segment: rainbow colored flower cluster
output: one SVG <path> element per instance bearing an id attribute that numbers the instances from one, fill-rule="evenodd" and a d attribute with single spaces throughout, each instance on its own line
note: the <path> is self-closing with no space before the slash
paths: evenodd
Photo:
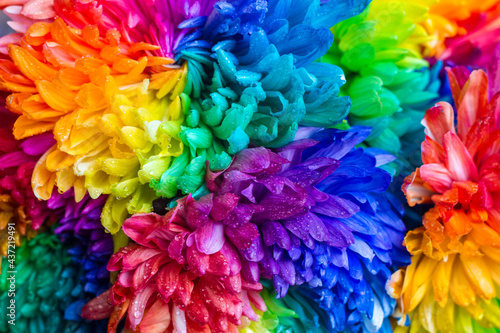
<path id="1" fill-rule="evenodd" d="M 0 321 L 0 332 L 67 333 L 131 332 L 142 333 L 260 333 L 309 332 L 392 333 L 487 333 L 500 331 L 500 221 L 500 45 L 500 0 L 76 0 L 1 0 L 11 33 L 0 38 L 0 307 L 6 314 Z"/>

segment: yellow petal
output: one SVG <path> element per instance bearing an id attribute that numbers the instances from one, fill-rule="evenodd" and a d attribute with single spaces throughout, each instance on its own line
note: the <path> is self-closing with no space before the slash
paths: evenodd
<path id="1" fill-rule="evenodd" d="M 42 80 L 35 83 L 40 94 L 43 99 L 49 106 L 55 110 L 63 112 L 69 112 L 75 109 L 78 105 L 75 101 L 76 93 L 60 85 L 57 85 L 53 83 L 48 81 Z"/>
<path id="2" fill-rule="evenodd" d="M 433 285 L 433 291 L 435 296 L 435 300 L 438 302 L 441 307 L 445 306 L 448 300 L 449 288 L 453 264 L 456 257 L 456 255 L 449 256 L 447 261 L 440 261 L 436 266 L 436 268 L 432 277 Z"/>
<path id="3" fill-rule="evenodd" d="M 485 261 L 482 257 L 467 258 L 466 256 L 462 255 L 460 258 L 466 273 L 473 288 L 479 296 L 489 299 L 496 296 L 495 288 L 491 276 L 490 270 Z"/>
<path id="4" fill-rule="evenodd" d="M 47 156 L 51 153 L 56 149 L 56 145 L 55 145 L 45 153 L 39 160 L 35 166 L 32 177 L 32 186 L 34 193 L 37 198 L 42 200 L 46 200 L 50 199 L 55 182 L 56 176 L 55 172 L 50 172 L 46 166 L 46 162 Z"/>
<path id="5" fill-rule="evenodd" d="M 461 261 L 456 261 L 453 267 L 453 273 L 451 276 L 450 290 L 450 294 L 455 303 L 461 306 L 467 306 L 476 302 L 476 295 L 471 284 L 468 279 L 465 271 L 462 265 Z"/>

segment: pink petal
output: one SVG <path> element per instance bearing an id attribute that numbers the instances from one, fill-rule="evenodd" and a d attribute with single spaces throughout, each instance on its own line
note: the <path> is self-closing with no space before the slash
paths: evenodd
<path id="1" fill-rule="evenodd" d="M 234 294 L 238 294 L 242 289 L 242 283 L 241 276 L 238 272 L 238 274 L 230 276 L 226 279 L 224 281 L 224 286 L 230 293 Z"/>
<path id="2" fill-rule="evenodd" d="M 155 214 L 136 214 L 124 221 L 123 226 L 123 230 L 127 236 L 128 236 L 133 240 L 138 243 L 146 246 L 150 246 L 149 241 L 144 238 L 149 234 L 145 231 L 153 226 L 158 226 L 162 225 L 163 217 L 159 215 Z"/>
<path id="3" fill-rule="evenodd" d="M 252 308 L 250 301 L 248 297 L 248 294 L 244 289 L 238 296 L 242 302 L 243 307 L 242 312 L 243 315 L 247 317 L 251 320 L 254 321 L 258 321 L 258 317 L 255 312 Z"/>
<path id="4" fill-rule="evenodd" d="M 235 159 L 231 165 L 228 170 L 238 170 L 244 173 L 257 173 L 269 167 L 270 165 L 270 160 L 269 151 L 263 147 L 257 147 L 259 148 L 246 149 L 242 151 L 236 155 Z"/>
<path id="5" fill-rule="evenodd" d="M 454 133 L 447 133 L 444 137 L 443 142 L 443 146 L 445 150 L 446 160 L 446 166 L 452 179 L 456 181 L 464 181 L 468 180 L 477 181 L 478 177 L 478 173 L 477 168 L 467 149 L 460 139 Z"/>
<path id="6" fill-rule="evenodd" d="M 203 253 L 208 254 L 212 254 L 217 252 L 221 249 L 224 244 L 225 239 L 224 234 L 224 226 L 220 223 L 209 222 L 204 225 L 196 230 L 194 234 L 195 239 L 198 250 Z"/>
<path id="7" fill-rule="evenodd" d="M 248 296 L 251 303 L 258 309 L 263 312 L 267 311 L 267 307 L 264 301 L 258 292 L 252 291 L 248 291 Z"/>
<path id="8" fill-rule="evenodd" d="M 445 166 L 441 164 L 437 164 L 433 163 L 434 164 L 427 164 L 423 165 L 420 169 L 420 174 L 422 179 L 431 186 L 436 192 L 443 193 L 447 190 L 451 188 L 453 181 L 450 174 L 448 170 Z"/>
<path id="9" fill-rule="evenodd" d="M 17 45 L 19 45 L 21 40 L 24 35 L 21 33 L 13 33 L 4 36 L 0 38 L 0 53 L 7 55 L 8 55 L 8 45 L 12 44 Z"/>
<path id="10" fill-rule="evenodd" d="M 241 270 L 242 265 L 241 264 L 240 258 L 236 250 L 229 242 L 225 242 L 224 246 L 221 248 L 220 252 L 226 259 L 228 263 L 230 270 L 230 274 L 233 275 L 239 273 Z"/>
<path id="11" fill-rule="evenodd" d="M 427 110 L 421 123 L 425 128 L 425 134 L 438 143 L 442 145 L 443 136 L 448 132 L 455 133 L 454 120 L 454 113 L 453 109 L 451 105 L 445 102 L 441 102 Z"/>
<path id="12" fill-rule="evenodd" d="M 182 310 L 176 305 L 173 306 L 172 314 L 173 328 L 174 326 L 173 333 L 187 333 L 187 327 L 185 315 L 185 311 Z"/>
<path id="13" fill-rule="evenodd" d="M 493 57 L 494 61 L 489 62 L 487 73 L 488 74 L 489 88 L 489 98 L 492 99 L 493 95 L 500 91 L 500 62 L 498 61 L 500 58 L 500 44 L 498 44 L 494 52 Z"/>
<path id="14" fill-rule="evenodd" d="M 44 20 L 53 18 L 57 15 L 54 10 L 54 0 L 31 0 L 26 3 L 23 7 L 21 14 L 29 18 L 36 20 Z"/>
<path id="15" fill-rule="evenodd" d="M 151 258 L 139 265 L 135 270 L 132 281 L 132 290 L 139 290 L 143 288 L 158 271 L 160 265 L 164 263 L 166 260 L 171 261 L 171 259 L 163 255 L 158 255 Z"/>
<path id="16" fill-rule="evenodd" d="M 213 194 L 209 194 L 196 201 L 189 195 L 186 201 L 187 214 L 186 221 L 189 226 L 194 229 L 195 228 L 202 226 L 207 223 L 209 218 L 209 214 L 212 208 L 213 204 Z"/>

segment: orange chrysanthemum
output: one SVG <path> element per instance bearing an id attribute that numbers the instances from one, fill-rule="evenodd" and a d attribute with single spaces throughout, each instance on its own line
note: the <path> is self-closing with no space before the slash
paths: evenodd
<path id="1" fill-rule="evenodd" d="M 87 190 L 93 199 L 102 194 L 112 194 L 110 202 L 122 198 L 129 198 L 117 205 L 122 213 L 126 209 L 131 213 L 149 211 L 154 193 L 146 184 L 152 179 L 158 179 L 169 166 L 172 157 L 180 155 L 184 146 L 178 136 L 184 116 L 180 95 L 184 87 L 187 68 L 175 65 L 172 59 L 150 55 L 158 47 L 143 43 L 126 44 L 116 30 L 110 29 L 103 37 L 96 26 L 90 26 L 80 29 L 69 28 L 60 18 L 51 23 L 41 22 L 31 26 L 22 39 L 19 46 L 9 45 L 9 55 L 12 60 L 0 60 L 0 88 L 14 93 L 8 97 L 7 106 L 11 111 L 20 115 L 14 126 L 14 134 L 17 140 L 45 132 L 52 131 L 57 142 L 37 163 L 32 180 L 33 189 L 38 198 L 48 200 L 55 185 L 62 193 L 74 186 L 76 200 L 82 199 Z M 113 232 L 118 231 L 120 218 L 116 218 L 106 226 Z M 106 210 L 109 216 L 122 214 L 112 210 L 111 203 Z"/>
<path id="2" fill-rule="evenodd" d="M 461 67 L 448 71 L 458 116 L 455 124 L 453 107 L 446 103 L 439 103 L 427 111 L 422 123 L 425 127 L 426 138 L 422 145 L 422 158 L 424 165 L 406 179 L 402 188 L 411 206 L 420 203 L 434 203 L 433 207 L 423 217 L 423 227 L 409 232 L 405 240 L 406 247 L 413 256 L 411 266 L 394 274 L 388 288 L 394 297 L 399 298 L 399 311 L 404 323 L 407 313 L 411 321 L 411 332 L 427 331 L 432 332 L 467 332 L 478 326 L 500 328 L 500 309 L 496 291 L 500 284 L 500 111 L 498 107 L 499 94 L 488 100 L 488 79 L 483 71 L 469 72 Z"/>

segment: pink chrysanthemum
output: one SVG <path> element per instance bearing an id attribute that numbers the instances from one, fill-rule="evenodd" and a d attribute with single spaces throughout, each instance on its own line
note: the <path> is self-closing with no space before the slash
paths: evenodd
<path id="1" fill-rule="evenodd" d="M 123 248 L 111 258 L 107 268 L 112 271 L 121 271 L 110 293 L 110 298 L 115 307 L 108 329 L 114 331 L 119 321 L 127 314 L 127 328 L 144 332 L 163 332 L 172 327 L 176 331 L 201 332 L 236 332 L 242 316 L 257 320 L 252 304 L 260 310 L 265 310 L 265 305 L 258 293 L 263 287 L 258 283 L 251 283 L 240 274 L 242 264 L 237 250 L 227 242 L 223 244 L 213 244 L 218 238 L 212 236 L 215 230 L 198 231 L 193 233 L 191 227 L 197 203 L 189 196 L 178 201 L 178 206 L 163 217 L 155 214 L 134 215 L 123 223 L 123 231 L 136 243 Z M 203 242 L 210 250 L 201 252 L 195 243 Z"/>

